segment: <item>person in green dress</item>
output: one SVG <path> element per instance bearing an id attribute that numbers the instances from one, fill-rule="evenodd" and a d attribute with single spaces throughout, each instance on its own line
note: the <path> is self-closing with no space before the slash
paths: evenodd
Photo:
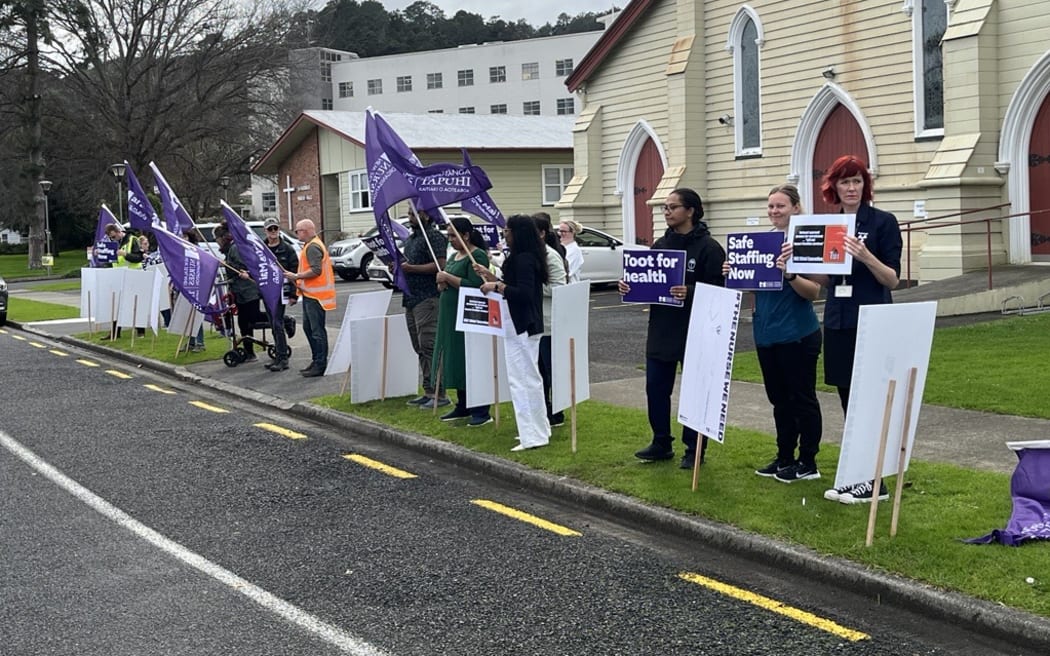
<path id="1" fill-rule="evenodd" d="M 444 270 L 437 273 L 436 280 L 440 291 L 438 323 L 432 370 L 441 372 L 441 384 L 447 389 L 455 389 L 457 393 L 457 403 L 453 409 L 441 417 L 441 421 L 451 421 L 469 417 L 468 426 L 474 427 L 484 425 L 493 421 L 487 405 L 468 408 L 466 396 L 466 376 L 464 334 L 455 328 L 457 312 L 458 291 L 461 286 L 477 288 L 484 282 L 473 269 L 468 250 L 479 265 L 488 268 L 489 262 L 484 239 L 466 218 L 453 218 L 448 231 L 448 239 L 455 252 L 447 261 Z"/>

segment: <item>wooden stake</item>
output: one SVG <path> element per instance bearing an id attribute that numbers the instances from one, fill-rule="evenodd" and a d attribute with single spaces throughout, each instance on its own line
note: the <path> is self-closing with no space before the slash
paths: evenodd
<path id="1" fill-rule="evenodd" d="M 343 380 L 340 391 L 340 395 L 345 394 L 347 386 L 349 382 L 351 374 L 351 366 L 349 366 Z"/>
<path id="2" fill-rule="evenodd" d="M 437 400 L 440 394 L 441 384 L 443 369 L 443 352 L 439 354 L 438 363 L 438 367 L 434 389 L 434 401 L 433 414 L 436 418 L 438 409 Z"/>
<path id="3" fill-rule="evenodd" d="M 135 344 L 135 339 L 137 332 L 137 306 L 138 296 L 136 295 L 133 299 L 133 317 L 132 326 L 131 345 L 133 349 Z"/>
<path id="4" fill-rule="evenodd" d="M 117 329 L 116 322 L 116 314 L 117 310 L 116 303 L 116 296 L 115 292 L 111 292 L 111 326 L 110 339 L 111 341 L 116 339 L 116 333 Z"/>
<path id="5" fill-rule="evenodd" d="M 493 366 L 494 404 L 494 424 L 496 429 L 499 429 L 500 415 L 500 402 L 498 380 L 498 372 L 499 370 L 497 336 L 492 334 L 492 358 Z"/>
<path id="6" fill-rule="evenodd" d="M 882 482 L 883 460 L 885 456 L 888 435 L 896 384 L 896 380 L 890 379 L 888 383 L 887 395 L 884 410 L 884 416 L 879 445 L 871 493 L 871 505 L 865 543 L 867 547 L 872 546 L 878 505 L 878 497 Z"/>
<path id="7" fill-rule="evenodd" d="M 902 430 L 897 471 L 897 478 L 893 503 L 891 520 L 890 537 L 896 537 L 899 516 L 900 504 L 904 482 L 904 476 L 908 449 L 913 402 L 917 377 L 917 368 L 912 367 L 909 371 L 905 412 Z"/>
<path id="8" fill-rule="evenodd" d="M 570 362 L 570 389 L 571 411 L 571 445 L 572 453 L 577 453 L 577 430 L 576 385 L 575 350 L 575 338 L 571 336 L 569 340 Z"/>
<path id="9" fill-rule="evenodd" d="M 381 401 L 385 401 L 387 372 L 388 350 L 388 327 L 389 317 L 384 317 L 384 322 L 382 346 L 382 363 L 381 386 Z"/>
<path id="10" fill-rule="evenodd" d="M 196 311 L 195 308 L 188 313 L 187 320 L 177 345 L 175 356 L 176 359 L 181 352 L 183 343 L 188 337 L 188 332 L 192 323 Z"/>
<path id="11" fill-rule="evenodd" d="M 89 289 L 87 292 L 87 308 L 90 334 L 92 338 L 94 337 L 96 321 L 92 311 L 91 295 L 91 291 Z"/>

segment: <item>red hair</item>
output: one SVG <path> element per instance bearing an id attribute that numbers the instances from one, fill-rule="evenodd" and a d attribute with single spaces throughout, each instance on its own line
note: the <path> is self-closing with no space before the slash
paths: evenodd
<path id="1" fill-rule="evenodd" d="M 840 179 L 859 175 L 863 181 L 863 187 L 861 197 L 861 204 L 870 204 L 873 199 L 872 179 L 865 162 L 855 155 L 844 155 L 835 160 L 833 164 L 826 171 L 821 187 L 822 198 L 829 204 L 841 205 L 841 201 L 836 188 L 836 184 Z"/>

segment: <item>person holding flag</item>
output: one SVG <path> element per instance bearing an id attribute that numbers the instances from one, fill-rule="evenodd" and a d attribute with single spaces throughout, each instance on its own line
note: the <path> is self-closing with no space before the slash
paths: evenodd
<path id="1" fill-rule="evenodd" d="M 421 210 L 410 210 L 409 214 L 412 231 L 404 245 L 405 263 L 401 265 L 409 291 L 403 295 L 402 303 L 413 348 L 417 353 L 424 394 L 408 403 L 426 410 L 449 405 L 450 401 L 436 383 L 436 369 L 432 367 L 439 308 L 439 292 L 435 276 L 446 267 L 447 240 L 434 226 L 429 214 Z"/>
<path id="2" fill-rule="evenodd" d="M 254 352 L 254 327 L 262 318 L 259 303 L 261 297 L 259 287 L 253 279 L 227 224 L 223 223 L 215 228 L 213 232 L 221 252 L 225 255 L 229 281 L 229 289 L 233 296 L 237 311 L 237 325 L 242 338 L 238 346 L 246 352 L 243 362 L 255 362 L 259 359 Z"/>
<path id="3" fill-rule="evenodd" d="M 296 236 L 306 244 L 300 253 L 298 272 L 283 272 L 286 279 L 296 284 L 298 294 L 303 300 L 303 329 L 311 349 L 311 364 L 300 372 L 305 377 L 322 377 L 328 363 L 328 338 L 325 323 L 326 312 L 336 310 L 336 298 L 333 267 L 326 247 L 317 234 L 316 227 L 312 220 L 306 219 L 298 222 L 295 229 Z"/>
<path id="4" fill-rule="evenodd" d="M 277 359 L 265 367 L 274 372 L 288 370 L 289 352 L 287 339 L 294 335 L 294 317 L 286 317 L 286 304 L 294 304 L 299 300 L 291 283 L 285 283 L 282 289 L 282 298 L 270 315 Z M 279 220 L 271 216 L 264 221 L 266 236 L 265 245 L 274 256 L 283 271 L 298 272 L 298 257 L 292 248 L 281 239 Z"/>

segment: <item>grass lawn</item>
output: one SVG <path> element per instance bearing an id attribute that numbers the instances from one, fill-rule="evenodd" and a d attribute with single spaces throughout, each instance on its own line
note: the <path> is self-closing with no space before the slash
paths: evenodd
<path id="1" fill-rule="evenodd" d="M 823 479 L 787 485 L 753 475 L 753 469 L 766 463 L 773 447 L 771 436 L 730 427 L 725 446 L 711 443 L 696 494 L 690 490 L 691 473 L 677 468 L 677 460 L 643 465 L 631 455 L 648 442 L 649 432 L 645 412 L 589 401 L 578 407 L 578 454 L 571 454 L 569 426 L 555 428 L 550 447 L 521 453 L 509 452 L 517 433 L 510 404 L 501 404 L 501 422 L 498 430 L 493 424 L 469 430 L 461 421 L 451 425 L 439 421 L 432 413 L 406 407 L 402 398 L 351 405 L 345 397 L 329 396 L 317 400 L 321 405 L 516 461 L 561 476 L 566 476 L 659 505 L 721 522 L 928 583 L 940 587 L 1050 617 L 1050 544 L 1030 544 L 1019 548 L 965 545 L 958 539 L 982 535 L 1005 525 L 1011 510 L 1008 475 L 972 471 L 952 466 L 912 461 L 903 498 L 898 535 L 888 538 L 891 506 L 881 503 L 875 543 L 870 549 L 864 546 L 869 506 L 848 506 L 822 499 L 833 478 L 839 447 L 825 444 L 819 457 Z M 1028 576 L 1036 578 L 1035 585 L 1025 582 Z M 886 480 L 892 492 L 895 477 Z"/>
<path id="2" fill-rule="evenodd" d="M 118 340 L 105 342 L 106 346 L 153 360 L 178 365 L 185 365 L 220 359 L 230 348 L 230 340 L 209 329 L 205 328 L 205 351 L 197 353 L 189 352 L 176 353 L 179 343 L 179 336 L 168 333 L 163 328 L 156 336 L 148 329 L 144 337 L 135 336 L 133 344 L 132 336 L 136 333 L 133 329 L 123 328 Z M 108 334 L 109 325 L 100 325 L 95 334 L 83 333 L 74 336 L 85 341 L 98 341 Z M 183 347 L 188 342 L 184 338 Z"/>
<path id="3" fill-rule="evenodd" d="M 70 306 L 36 301 L 15 296 L 10 296 L 8 306 L 8 320 L 24 323 L 34 321 L 42 321 L 75 318 L 79 316 L 79 308 Z"/>
<path id="4" fill-rule="evenodd" d="M 33 269 L 28 269 L 28 256 L 24 254 L 0 255 L 0 276 L 9 281 L 25 278 L 47 276 L 47 268 Z M 51 278 L 62 278 L 74 275 L 86 264 L 84 249 L 78 251 L 71 251 L 63 255 L 55 254 L 55 259 L 51 274 Z"/>

